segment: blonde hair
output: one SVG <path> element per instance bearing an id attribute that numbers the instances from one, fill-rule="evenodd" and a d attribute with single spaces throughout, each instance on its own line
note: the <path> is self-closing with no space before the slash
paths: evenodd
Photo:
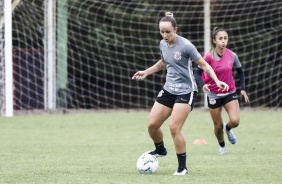
<path id="1" fill-rule="evenodd" d="M 167 12 L 166 11 L 165 16 L 170 17 L 174 18 L 173 17 L 173 13 L 171 12 Z"/>

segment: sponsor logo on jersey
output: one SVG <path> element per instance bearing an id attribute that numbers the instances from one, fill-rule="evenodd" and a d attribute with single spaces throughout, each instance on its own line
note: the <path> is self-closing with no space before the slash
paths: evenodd
<path id="1" fill-rule="evenodd" d="M 177 50 L 174 54 L 174 59 L 179 60 L 181 60 L 181 53 L 178 51 Z"/>
<path id="2" fill-rule="evenodd" d="M 179 91 L 179 88 L 181 88 L 181 84 L 174 84 L 169 82 L 167 83 L 169 88 L 174 91 Z"/>

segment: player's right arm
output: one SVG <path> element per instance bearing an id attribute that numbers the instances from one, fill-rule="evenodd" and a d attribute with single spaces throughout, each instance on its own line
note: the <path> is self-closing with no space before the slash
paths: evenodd
<path id="1" fill-rule="evenodd" d="M 166 64 L 163 58 L 161 58 L 158 62 L 149 68 L 143 71 L 139 71 L 134 74 L 132 78 L 133 79 L 139 80 L 143 80 L 148 76 L 161 70 L 166 68 Z"/>

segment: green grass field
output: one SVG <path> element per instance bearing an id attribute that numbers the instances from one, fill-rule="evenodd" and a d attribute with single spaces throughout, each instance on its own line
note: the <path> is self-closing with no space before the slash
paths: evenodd
<path id="1" fill-rule="evenodd" d="M 78 184 L 82 183 L 105 184 L 145 184 L 197 183 L 204 184 L 251 183 L 274 184 L 282 183 L 281 169 L 282 165 L 282 133 L 281 110 L 271 111 L 259 111 L 245 110 L 241 112 L 241 125 L 234 131 L 237 137 L 237 145 L 231 145 L 225 136 L 227 147 L 227 154 L 218 156 L 218 146 L 213 131 L 213 126 L 208 112 L 195 109 L 190 115 L 185 124 L 183 131 L 186 137 L 188 154 L 187 163 L 189 174 L 185 176 L 172 176 L 177 167 L 177 161 L 172 140 L 169 132 L 168 121 L 163 126 L 165 144 L 168 150 L 168 155 L 159 159 L 160 165 L 157 173 L 150 175 L 140 175 L 136 168 L 136 161 L 143 152 L 153 149 L 153 145 L 147 133 L 147 119 L 150 112 L 97 112 L 90 114 L 44 115 L 38 116 L 18 116 L 11 118 L 0 117 L 0 184 L 13 183 L 55 183 Z M 202 145 L 195 145 L 191 143 L 196 139 L 205 139 L 208 144 Z M 226 121 L 228 117 L 224 111 L 223 116 Z"/>

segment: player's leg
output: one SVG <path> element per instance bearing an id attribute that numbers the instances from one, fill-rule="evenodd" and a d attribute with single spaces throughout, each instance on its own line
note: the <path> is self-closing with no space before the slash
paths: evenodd
<path id="1" fill-rule="evenodd" d="M 240 119 L 240 115 L 239 104 L 237 99 L 231 99 L 231 101 L 227 102 L 224 106 L 228 114 L 229 118 L 229 122 L 224 125 L 224 128 L 227 134 L 228 138 L 230 142 L 230 143 L 235 144 L 236 142 L 236 137 L 234 133 L 231 129 L 237 127 L 239 124 Z"/>
<path id="2" fill-rule="evenodd" d="M 172 108 L 165 106 L 156 101 L 153 106 L 150 113 L 148 123 L 148 131 L 150 136 L 154 142 L 155 143 L 157 143 L 163 141 L 163 133 L 161 129 L 161 127 L 164 122 L 170 115 L 172 111 Z"/>
<path id="3" fill-rule="evenodd" d="M 178 170 L 173 174 L 176 175 L 184 175 L 188 173 L 188 170 L 186 166 L 186 141 L 184 136 L 182 132 L 182 128 L 191 110 L 191 106 L 189 104 L 179 103 L 175 103 L 170 119 L 169 123 L 171 135 L 173 139 L 176 152 L 178 160 Z"/>
<path id="4" fill-rule="evenodd" d="M 164 122 L 170 115 L 171 114 L 174 101 L 172 96 L 167 91 L 163 90 L 161 90 L 156 99 L 156 101 L 153 106 L 149 117 L 148 126 L 148 131 L 150 136 L 153 141 L 155 146 L 155 150 L 149 152 L 149 153 L 158 157 L 160 156 L 164 156 L 168 153 L 164 145 L 163 138 L 163 133 L 161 129 L 161 127 Z"/>
<path id="5" fill-rule="evenodd" d="M 233 100 L 224 105 L 224 107 L 226 110 L 228 114 L 229 118 L 230 121 L 227 123 L 229 124 L 227 124 L 230 129 L 234 128 L 238 126 L 240 121 L 240 112 L 238 100 Z"/>
<path id="6" fill-rule="evenodd" d="M 210 108 L 209 107 L 210 114 L 212 118 L 214 126 L 214 133 L 216 137 L 220 147 L 219 150 L 219 154 L 224 154 L 226 151 L 225 143 L 224 139 L 223 126 L 223 122 L 221 113 L 222 111 L 222 107 L 219 107 L 214 109 Z"/>
<path id="7" fill-rule="evenodd" d="M 173 110 L 171 115 L 169 124 L 170 128 L 171 135 L 173 139 L 175 147 L 176 153 L 182 153 L 186 151 L 186 143 L 185 138 L 181 130 L 185 121 L 191 110 L 191 106 L 186 104 L 176 103 L 174 106 Z"/>
<path id="8" fill-rule="evenodd" d="M 226 148 L 224 139 L 223 126 L 223 122 L 221 112 L 222 114 L 222 101 L 221 97 L 220 99 L 209 98 L 208 96 L 207 100 L 208 102 L 208 106 L 209 108 L 210 114 L 212 118 L 214 126 L 214 133 L 218 141 L 220 147 L 218 152 L 219 154 L 223 154 L 226 152 Z"/>
<path id="9" fill-rule="evenodd" d="M 186 141 L 184 136 L 182 132 L 182 128 L 190 112 L 192 111 L 195 99 L 196 99 L 197 91 L 196 93 L 195 91 L 190 93 L 177 96 L 175 100 L 175 104 L 174 104 L 169 124 L 170 128 L 171 135 L 173 139 L 175 147 L 177 157 L 178 161 L 178 168 L 174 175 L 183 175 L 188 174 L 188 170 L 186 166 Z"/>
<path id="10" fill-rule="evenodd" d="M 214 126 L 214 133 L 219 143 L 223 141 L 224 141 L 223 126 L 223 122 L 221 114 L 222 110 L 222 107 L 218 107 L 220 108 L 213 109 L 209 108 L 210 114 L 212 118 Z"/>

